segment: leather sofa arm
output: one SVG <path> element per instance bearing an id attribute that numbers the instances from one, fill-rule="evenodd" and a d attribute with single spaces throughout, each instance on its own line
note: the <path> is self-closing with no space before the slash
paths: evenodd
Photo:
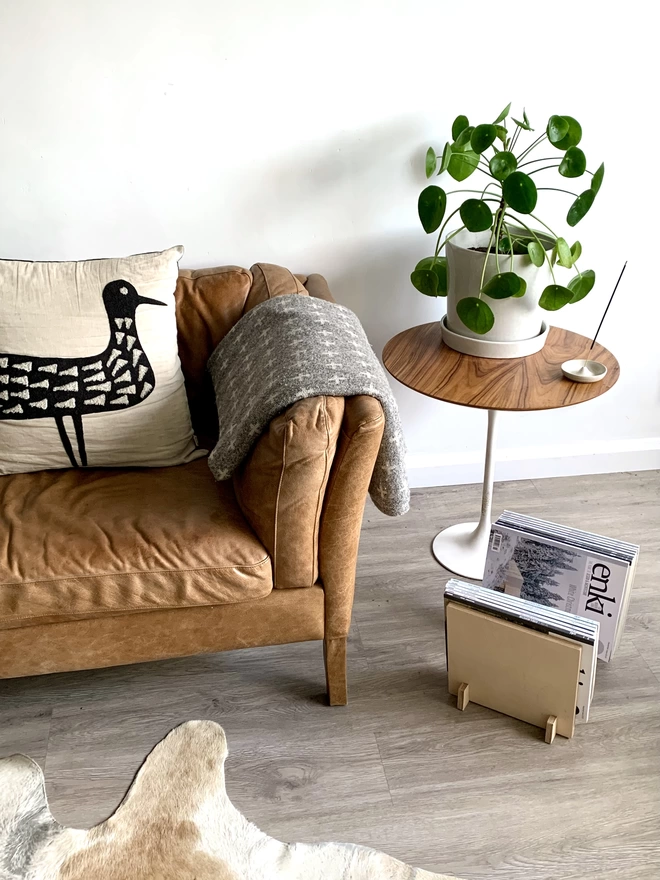
<path id="1" fill-rule="evenodd" d="M 345 639 L 349 630 L 352 610 L 358 549 L 363 513 L 370 481 L 382 438 L 385 422 L 382 406 L 378 400 L 368 395 L 345 398 L 345 409 L 341 432 L 326 492 L 319 537 L 319 575 L 325 591 L 325 640 Z"/>
<path id="2" fill-rule="evenodd" d="M 318 551 L 319 527 L 325 494 L 344 414 L 344 397 L 318 396 L 297 401 L 271 422 L 233 478 L 236 497 L 246 518 L 270 555 L 273 567 L 273 580 L 275 588 L 296 588 L 313 586 L 318 579 Z"/>
<path id="3" fill-rule="evenodd" d="M 363 395 L 348 398 L 318 397 L 297 402 L 271 423 L 234 479 L 237 497 L 245 515 L 273 559 L 275 587 L 306 587 L 320 580 L 325 592 L 325 636 L 327 668 L 335 669 L 330 702 L 345 703 L 345 642 L 351 620 L 359 539 L 366 497 L 384 429 L 384 415 L 381 404 L 373 397 Z M 251 305 L 280 293 L 297 292 L 334 302 L 325 278 L 319 274 L 293 276 L 278 267 L 260 264 L 252 268 L 255 278 Z"/>

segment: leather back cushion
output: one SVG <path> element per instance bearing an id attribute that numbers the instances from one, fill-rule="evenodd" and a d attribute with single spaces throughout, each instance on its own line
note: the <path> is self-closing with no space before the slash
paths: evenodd
<path id="1" fill-rule="evenodd" d="M 175 296 L 176 301 L 179 355 L 182 366 L 193 426 L 202 446 L 212 443 L 217 435 L 215 408 L 213 401 L 213 391 L 206 369 L 207 360 L 219 342 L 229 331 L 242 315 L 252 282 L 252 274 L 248 270 L 237 267 L 225 267 L 197 270 L 180 270 Z"/>
<path id="2" fill-rule="evenodd" d="M 218 438 L 213 389 L 205 367 L 210 356 L 218 344 L 245 312 L 272 297 L 289 293 L 307 294 L 305 287 L 289 270 L 272 264 L 258 263 L 249 270 L 232 266 L 193 270 L 180 269 L 175 295 L 176 301 L 179 352 L 194 429 L 202 446 L 212 446 Z"/>

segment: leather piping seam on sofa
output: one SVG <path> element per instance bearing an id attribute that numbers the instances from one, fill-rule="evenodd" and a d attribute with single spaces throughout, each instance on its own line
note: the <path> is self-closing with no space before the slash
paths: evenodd
<path id="1" fill-rule="evenodd" d="M 382 411 L 379 415 L 373 418 L 362 421 L 351 433 L 348 433 L 342 425 L 342 435 L 348 440 L 352 440 L 362 429 L 366 428 L 375 423 L 381 422 L 384 417 Z"/>
<path id="2" fill-rule="evenodd" d="M 208 602 L 189 604 L 159 605 L 151 607 L 137 606 L 127 606 L 89 611 L 72 612 L 64 610 L 58 613 L 66 620 L 52 620 L 55 614 L 35 616 L 6 617 L 0 618 L 0 635 L 20 629 L 20 627 L 2 627 L 2 622 L 33 621 L 35 626 L 47 626 L 66 623 L 75 620 L 93 620 L 102 616 L 113 615 L 149 613 L 161 611 L 184 610 L 199 608 L 216 608 L 228 605 L 237 605 L 249 602 L 256 602 L 267 599 L 271 595 L 272 591 L 257 597 L 252 596 L 245 599 L 217 602 Z M 312 587 L 323 588 L 321 583 L 317 581 Z M 309 589 L 309 586 L 289 589 Z M 42 623 L 45 619 L 48 623 Z"/>
<path id="3" fill-rule="evenodd" d="M 273 297 L 272 291 L 269 280 L 268 273 L 264 272 L 261 264 L 256 264 L 258 267 L 261 273 L 268 296 L 269 299 Z M 286 271 L 293 281 L 295 287 L 296 277 L 288 269 Z"/>
<path id="4" fill-rule="evenodd" d="M 349 445 L 360 431 L 367 428 L 371 425 L 382 421 L 384 415 L 382 415 L 363 421 L 349 434 L 342 426 L 341 435 L 349 442 L 344 445 L 344 449 L 335 456 L 334 466 L 338 471 L 342 466 L 343 462 L 349 451 Z"/>
<path id="5" fill-rule="evenodd" d="M 240 572 L 258 568 L 271 560 L 267 554 L 263 559 L 255 563 L 238 565 L 218 566 L 203 566 L 188 568 L 166 568 L 137 570 L 126 572 L 101 572 L 89 575 L 74 575 L 58 578 L 41 578 L 29 581 L 8 581 L 0 583 L 0 587 L 16 586 L 20 587 L 33 584 L 46 583 L 57 583 L 65 581 L 94 579 L 111 577 L 116 578 L 129 577 L 137 575 L 168 574 L 175 574 L 193 572 L 222 572 L 232 570 Z"/>
<path id="6" fill-rule="evenodd" d="M 311 566 L 312 576 L 314 572 L 315 563 L 318 559 L 320 522 L 322 507 L 322 500 L 327 485 L 329 465 L 330 432 L 327 411 L 327 398 L 324 394 L 322 398 L 322 410 L 326 434 L 326 445 L 324 451 L 324 471 L 317 495 L 317 503 L 316 508 Z"/>
<path id="7" fill-rule="evenodd" d="M 249 279 L 252 284 L 253 279 L 253 275 L 251 271 L 243 268 L 237 267 L 219 268 L 217 270 L 211 271 L 188 269 L 179 269 L 179 277 L 184 279 L 193 281 L 202 278 L 211 278 L 231 274 L 238 275 L 242 275 Z"/>
<path id="8" fill-rule="evenodd" d="M 350 446 L 358 433 L 363 430 L 374 424 L 382 421 L 384 417 L 382 412 L 377 416 L 363 421 L 349 434 L 342 425 L 341 434 L 348 442 L 344 444 L 338 444 L 338 449 L 333 462 L 333 470 L 337 473 L 342 469 L 344 461 L 348 455 L 350 450 Z M 344 636 L 338 636 L 335 638 L 341 638 Z M 333 481 L 331 476 L 330 482 Z"/>
<path id="9" fill-rule="evenodd" d="M 283 433 L 282 442 L 282 449 L 280 473 L 276 495 L 273 522 L 273 558 L 272 562 L 273 568 L 273 582 L 274 588 L 277 583 L 277 566 L 278 556 L 277 547 L 278 543 L 279 513 L 280 499 L 286 466 L 287 443 L 288 435 L 293 431 L 292 422 L 289 420 Z"/>

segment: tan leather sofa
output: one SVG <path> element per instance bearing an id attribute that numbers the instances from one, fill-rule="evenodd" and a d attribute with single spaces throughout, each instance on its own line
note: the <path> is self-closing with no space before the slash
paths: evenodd
<path id="1" fill-rule="evenodd" d="M 0 678 L 94 668 L 229 649 L 323 639 L 329 703 L 346 703 L 346 641 L 350 624 L 360 527 L 367 490 L 384 425 L 383 409 L 373 397 L 350 398 L 318 397 L 298 402 L 272 421 L 232 480 L 216 484 L 204 458 L 175 468 L 58 470 L 0 477 Z M 243 313 L 270 297 L 291 293 L 332 299 L 322 276 L 296 276 L 279 267 L 259 263 L 250 270 L 232 267 L 180 272 L 176 298 L 179 348 L 193 422 L 200 444 L 210 449 L 216 428 L 214 399 L 205 367 L 210 353 Z"/>

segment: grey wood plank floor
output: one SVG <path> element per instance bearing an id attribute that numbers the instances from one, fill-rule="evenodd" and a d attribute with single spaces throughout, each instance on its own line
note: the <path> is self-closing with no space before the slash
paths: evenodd
<path id="1" fill-rule="evenodd" d="M 324 705 L 322 651 L 317 642 L 94 671 L 0 682 L 0 756 L 24 750 L 44 765 L 52 810 L 59 822 L 85 827 L 99 822 L 114 810 L 147 752 L 174 726 L 191 718 L 210 718 L 225 726 L 230 746 L 226 784 L 233 803 L 269 834 L 287 840 L 344 840 L 376 847 L 413 864 L 473 880 L 484 878 L 587 879 L 660 877 L 660 471 L 496 484 L 495 513 L 506 507 L 638 542 L 642 551 L 626 632 L 617 657 L 609 664 L 599 663 L 593 718 L 570 742 L 559 737 L 547 747 L 539 730 L 472 704 L 461 714 L 446 690 L 442 591 L 448 575 L 432 558 L 429 544 L 440 527 L 474 518 L 479 506 L 479 486 L 414 490 L 411 513 L 401 519 L 384 518 L 369 502 L 364 519 L 350 651 L 350 705 L 332 709 Z"/>

